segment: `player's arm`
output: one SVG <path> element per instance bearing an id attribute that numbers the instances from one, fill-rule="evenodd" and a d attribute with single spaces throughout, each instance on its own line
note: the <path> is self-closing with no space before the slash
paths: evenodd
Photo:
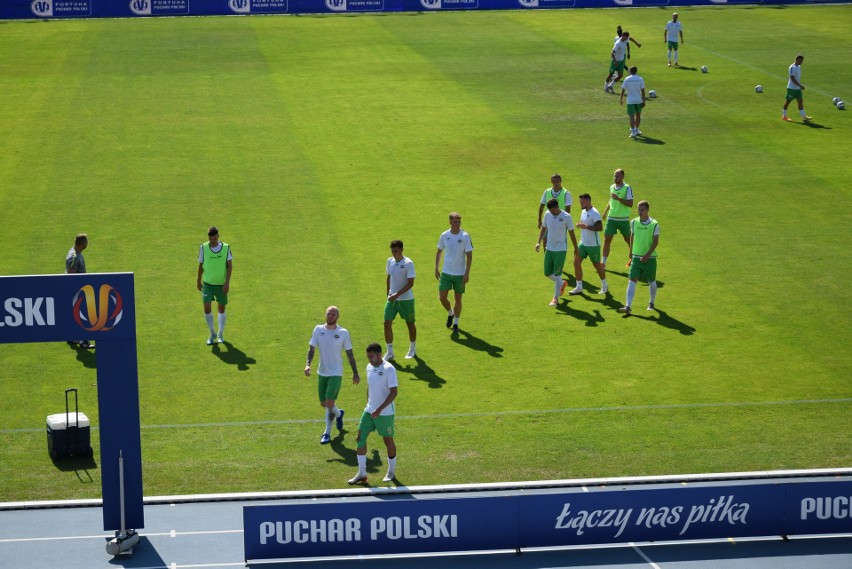
<path id="1" fill-rule="evenodd" d="M 547 231 L 547 227 L 542 227 L 536 244 L 535 247 L 537 253 L 540 249 L 542 242 L 545 238 L 545 235 Z M 545 245 L 546 247 L 546 243 L 545 241 Z"/>
<path id="2" fill-rule="evenodd" d="M 684 43 L 683 35 L 682 30 L 681 28 L 679 31 L 680 43 Z"/>
<path id="3" fill-rule="evenodd" d="M 197 288 L 200 292 L 202 289 L 202 282 L 203 268 L 203 264 L 199 263 L 197 275 Z"/>
<path id="4" fill-rule="evenodd" d="M 383 409 L 384 409 L 392 403 L 397 396 L 398 387 L 389 387 L 389 394 L 385 401 L 381 404 L 371 413 L 371 417 L 374 418 L 378 417 Z"/>
<path id="5" fill-rule="evenodd" d="M 360 377 L 357 368 L 356 360 L 355 359 L 353 349 L 349 348 L 346 352 L 347 358 L 353 372 L 353 384 L 357 385 L 360 381 Z"/>
<path id="6" fill-rule="evenodd" d="M 440 264 L 440 260 L 442 255 L 442 251 L 439 247 L 436 252 L 435 265 L 435 275 L 436 279 L 440 280 L 440 272 L 439 268 Z"/>
<path id="7" fill-rule="evenodd" d="M 602 214 L 602 218 L 606 218 L 608 214 L 610 207 L 609 202 Z"/>
<path id="8" fill-rule="evenodd" d="M 464 274 L 463 281 L 465 283 L 469 282 L 469 276 L 472 263 L 472 258 L 473 254 L 471 250 L 466 253 L 466 269 Z"/>
<path id="9" fill-rule="evenodd" d="M 311 370 L 311 364 L 315 354 L 315 348 L 313 345 L 309 345 L 309 348 L 307 354 L 306 361 L 306 365 L 304 370 L 305 376 L 310 376 Z"/>
<path id="10" fill-rule="evenodd" d="M 574 229 L 573 228 L 568 231 L 568 235 L 569 235 L 573 244 L 574 254 L 577 255 L 578 253 L 578 245 Z"/>
<path id="11" fill-rule="evenodd" d="M 620 95 L 620 105 L 623 105 L 624 103 L 624 97 L 626 92 L 622 84 Z"/>
<path id="12" fill-rule="evenodd" d="M 649 259 L 652 254 L 657 247 L 659 240 L 659 234 L 654 234 L 652 244 L 646 254 L 642 256 L 641 261 L 645 262 Z"/>
<path id="13" fill-rule="evenodd" d="M 542 226 L 542 216 L 545 205 L 544 203 L 541 203 L 539 207 L 538 214 L 538 222 L 537 226 L 540 230 Z"/>
<path id="14" fill-rule="evenodd" d="M 225 282 L 223 285 L 223 292 L 227 293 L 229 290 L 230 282 L 232 271 L 232 260 L 226 260 L 226 277 Z"/>
<path id="15" fill-rule="evenodd" d="M 595 221 L 594 225 L 592 226 L 584 225 L 586 226 L 582 227 L 590 231 L 600 232 L 603 231 L 603 224 L 601 219 Z"/>
<path id="16" fill-rule="evenodd" d="M 646 106 L 645 105 L 646 96 L 644 87 L 643 86 L 641 90 L 642 98 L 642 107 Z"/>
<path id="17" fill-rule="evenodd" d="M 639 48 L 641 48 L 641 44 L 634 38 L 632 36 L 628 39 L 631 41 Z M 628 46 L 628 51 L 629 49 L 629 44 Z"/>
<path id="18" fill-rule="evenodd" d="M 389 299 L 390 293 L 390 275 L 387 275 L 386 282 L 386 295 Z"/>

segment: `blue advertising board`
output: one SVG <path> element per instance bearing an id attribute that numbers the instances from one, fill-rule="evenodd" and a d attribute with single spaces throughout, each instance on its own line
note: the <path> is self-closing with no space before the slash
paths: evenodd
<path id="1" fill-rule="evenodd" d="M 144 17 L 196 15 L 301 14 L 305 13 L 427 11 L 529 9 L 638 7 L 741 4 L 792 4 L 837 3 L 836 0 L 550 0 L 0 0 L 0 19 L 35 19 L 110 17 Z"/>
<path id="2" fill-rule="evenodd" d="M 100 448 L 104 530 L 121 530 L 121 509 L 119 455 L 124 459 L 125 525 L 130 530 L 144 527 L 140 426 L 137 359 L 134 280 L 132 273 L 37 275 L 0 277 L 0 343 L 49 342 L 91 340 L 96 342 L 96 350 Z"/>
<path id="3" fill-rule="evenodd" d="M 319 501 L 303 501 L 267 506 L 247 506 L 243 508 L 245 560 L 525 549 L 529 548 L 783 535 L 836 534 L 852 532 L 852 477 L 837 478 L 769 480 L 574 488 L 458 494 L 429 494 L 424 497 L 376 496 Z"/>

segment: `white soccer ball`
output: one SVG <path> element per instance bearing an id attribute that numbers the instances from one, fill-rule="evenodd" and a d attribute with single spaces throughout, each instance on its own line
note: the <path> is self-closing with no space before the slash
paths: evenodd
<path id="1" fill-rule="evenodd" d="M 757 85 L 755 88 L 755 92 L 760 93 L 764 92 L 763 91 L 763 89 L 762 85 Z"/>
<path id="2" fill-rule="evenodd" d="M 838 101 L 837 106 L 838 109 L 841 110 L 845 110 L 845 103 L 841 100 L 842 101 Z"/>
<path id="3" fill-rule="evenodd" d="M 648 97 L 653 99 L 657 97 L 657 94 L 655 90 L 650 90 L 648 94 Z"/>
<path id="4" fill-rule="evenodd" d="M 834 97 L 832 101 L 835 106 L 840 102 L 841 102 L 841 99 L 838 97 Z"/>
<path id="5" fill-rule="evenodd" d="M 700 69 L 702 73 L 707 73 L 708 71 L 708 70 L 707 66 L 702 66 Z"/>

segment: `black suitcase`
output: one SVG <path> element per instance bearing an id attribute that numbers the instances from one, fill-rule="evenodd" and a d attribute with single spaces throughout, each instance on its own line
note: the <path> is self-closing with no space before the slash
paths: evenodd
<path id="1" fill-rule="evenodd" d="M 93 451 L 91 445 L 90 423 L 85 414 L 79 412 L 77 392 L 77 388 L 72 388 L 65 391 L 66 408 L 65 413 L 54 414 L 47 417 L 47 442 L 49 455 L 53 460 L 74 456 L 80 456 L 93 457 Z M 70 391 L 74 393 L 75 403 L 75 412 L 70 413 L 69 396 Z"/>

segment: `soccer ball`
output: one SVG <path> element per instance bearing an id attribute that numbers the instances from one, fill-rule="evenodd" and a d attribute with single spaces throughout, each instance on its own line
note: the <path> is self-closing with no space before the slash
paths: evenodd
<path id="1" fill-rule="evenodd" d="M 708 71 L 708 70 L 707 66 L 702 66 L 700 69 L 702 73 L 707 73 Z"/>
<path id="2" fill-rule="evenodd" d="M 650 90 L 648 94 L 649 98 L 653 98 L 652 99 L 657 97 L 657 94 L 655 90 Z"/>
<path id="3" fill-rule="evenodd" d="M 835 106 L 840 102 L 841 102 L 841 99 L 838 97 L 834 97 L 832 101 Z"/>
<path id="4" fill-rule="evenodd" d="M 755 88 L 755 92 L 760 93 L 764 92 L 763 91 L 763 89 L 762 85 L 757 85 Z"/>
<path id="5" fill-rule="evenodd" d="M 838 109 L 841 110 L 845 110 L 845 103 L 841 100 L 842 101 L 838 101 L 837 106 Z"/>

